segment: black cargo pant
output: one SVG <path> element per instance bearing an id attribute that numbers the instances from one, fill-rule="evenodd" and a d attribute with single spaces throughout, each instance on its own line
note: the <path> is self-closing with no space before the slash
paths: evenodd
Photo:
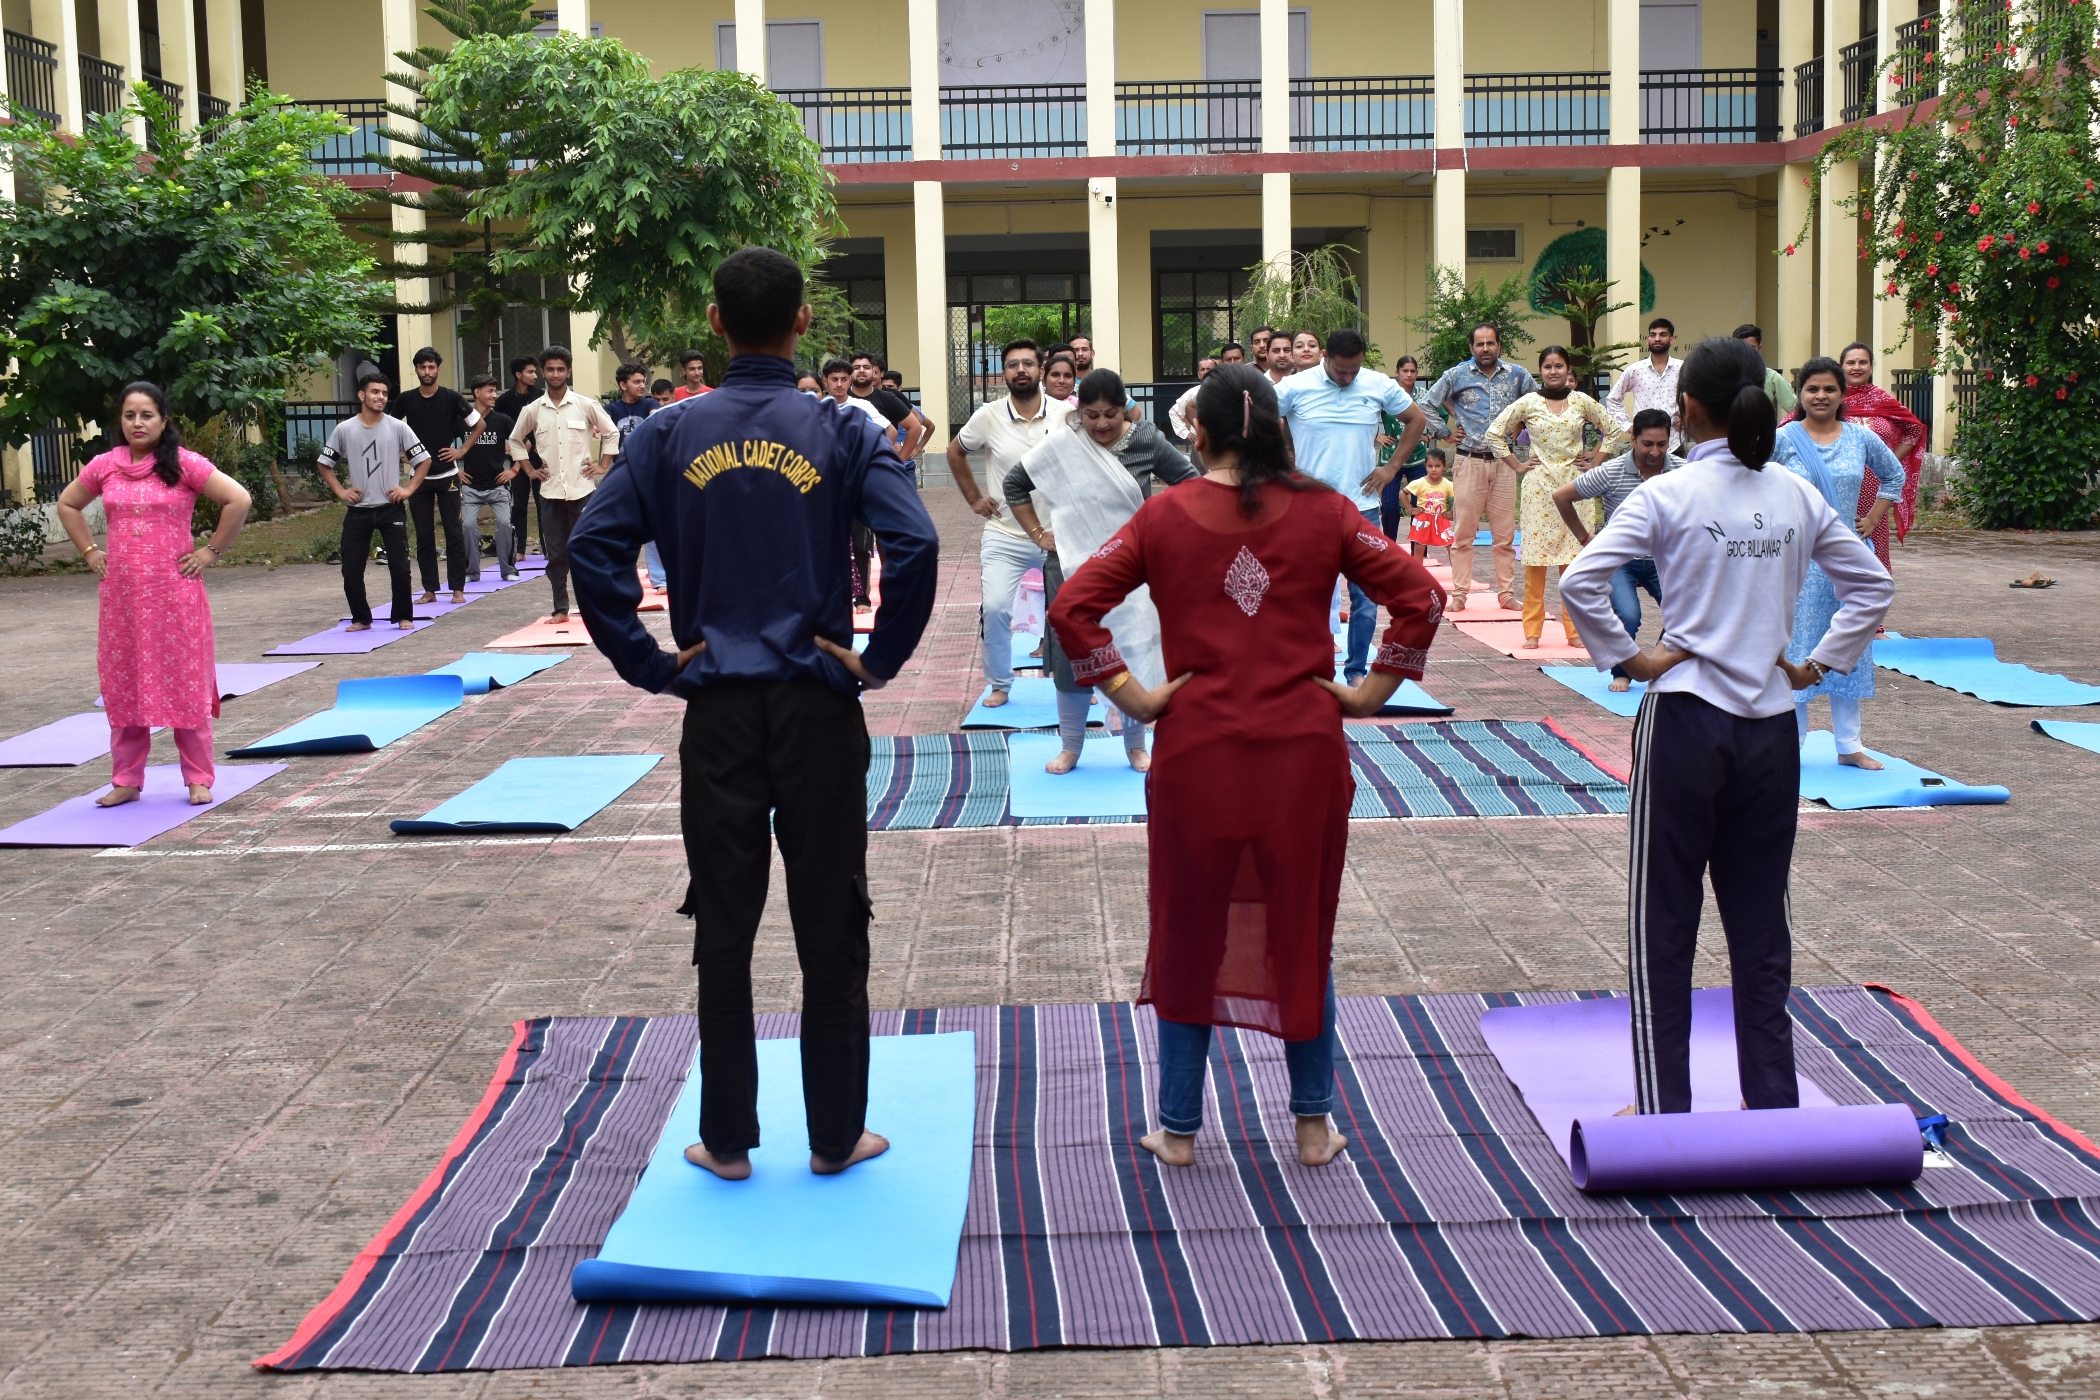
<path id="1" fill-rule="evenodd" d="M 1650 688 L 1635 719 L 1629 824 L 1629 966 L 1637 1106 L 1642 1113 L 1690 1112 L 1692 1104 L 1689 1058 L 1692 976 L 1705 877 L 1709 871 L 1730 957 L 1738 1066 L 1743 1100 L 1750 1109 L 1797 1107 L 1798 1097 L 1790 1019 L 1791 945 L 1788 886 L 1799 799 L 1799 742 L 1789 714 L 1757 719 L 1735 716 L 1690 693 L 1663 693 Z"/>
<path id="2" fill-rule="evenodd" d="M 442 529 L 445 542 L 447 582 L 451 591 L 458 592 L 464 588 L 466 566 L 460 507 L 460 478 L 455 474 L 438 480 L 425 479 L 410 498 L 409 505 L 415 529 L 417 560 L 423 591 L 434 594 L 438 589 L 437 530 Z"/>
<path id="3" fill-rule="evenodd" d="M 683 912 L 695 916 L 702 1084 L 701 1139 L 713 1154 L 745 1152 L 759 1144 L 756 1055 L 750 968 L 755 938 L 767 895 L 773 839 L 779 843 L 803 987 L 800 1048 L 809 1145 L 813 1153 L 833 1162 L 848 1158 L 865 1128 L 869 1047 L 868 976 L 870 903 L 866 880 L 866 781 L 870 747 L 859 701 L 812 680 L 724 681 L 707 685 L 688 703 L 680 751 L 682 825 L 691 879 Z"/>
<path id="4" fill-rule="evenodd" d="M 339 551 L 345 594 L 354 622 L 368 626 L 374 621 L 367 594 L 365 576 L 373 534 L 378 533 L 385 544 L 391 587 L 391 620 L 398 623 L 414 619 L 405 506 L 395 501 L 376 506 L 351 506 L 345 513 Z"/>

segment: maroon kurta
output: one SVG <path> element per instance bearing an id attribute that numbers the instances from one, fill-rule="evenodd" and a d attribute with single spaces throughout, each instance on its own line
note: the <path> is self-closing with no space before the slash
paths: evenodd
<path id="1" fill-rule="evenodd" d="M 1170 1021 L 1250 1026 L 1293 1041 L 1320 1033 L 1353 786 L 1338 701 L 1314 682 L 1334 674 L 1330 605 L 1336 574 L 1345 574 L 1392 614 L 1372 669 L 1418 679 L 1444 607 L 1444 592 L 1404 548 L 1393 545 L 1348 501 L 1331 491 L 1269 486 L 1253 520 L 1239 514 L 1237 489 L 1206 478 L 1186 482 L 1152 498 L 1088 561 L 1065 580 L 1049 617 L 1082 685 L 1100 685 L 1126 669 L 1101 618 L 1139 584 L 1148 584 L 1160 615 L 1166 676 L 1191 675 L 1159 722 L 1147 787 L 1151 934 L 1141 999 Z"/>

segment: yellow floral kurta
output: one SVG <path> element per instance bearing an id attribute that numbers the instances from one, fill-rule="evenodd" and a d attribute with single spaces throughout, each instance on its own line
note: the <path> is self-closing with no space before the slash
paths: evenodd
<path id="1" fill-rule="evenodd" d="M 1552 501 L 1552 494 L 1581 473 L 1576 459 L 1584 450 L 1583 427 L 1586 422 L 1601 432 L 1605 456 L 1625 450 L 1625 441 L 1615 421 L 1600 403 L 1580 391 L 1571 392 L 1558 414 L 1536 390 L 1515 400 L 1494 420 L 1487 434 L 1488 449 L 1501 457 L 1510 453 L 1508 439 L 1528 429 L 1532 466 L 1521 478 L 1520 514 L 1521 560 L 1526 567 L 1570 565 L 1581 550 Z M 1597 528 L 1597 501 L 1580 501 L 1575 508 L 1588 530 Z"/>

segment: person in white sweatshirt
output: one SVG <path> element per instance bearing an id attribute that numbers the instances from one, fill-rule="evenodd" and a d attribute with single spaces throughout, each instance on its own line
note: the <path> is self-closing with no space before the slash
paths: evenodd
<path id="1" fill-rule="evenodd" d="M 1776 417 L 1759 356 L 1742 342 L 1717 338 L 1701 343 L 1683 363 L 1678 383 L 1688 465 L 1646 483 L 1623 504 L 1562 577 L 1562 601 L 1599 670 L 1617 666 L 1649 687 L 1635 722 L 1629 827 L 1629 968 L 1637 1112 L 1690 1112 L 1691 977 L 1705 874 L 1709 869 L 1729 951 L 1742 1102 L 1751 1109 L 1799 1106 L 1787 1003 L 1792 977 L 1788 885 L 1799 797 L 1799 754 L 1791 693 L 1856 665 L 1892 601 L 1893 583 L 1867 544 L 1807 482 L 1782 467 L 1765 468 L 1775 449 Z M 1609 607 L 1609 580 L 1621 564 L 1652 556 L 1662 585 L 1663 632 L 1657 647 L 1642 651 Z M 1829 576 L 1841 606 L 1819 644 L 1799 666 L 1785 660 L 1796 604 L 1811 559 Z"/>

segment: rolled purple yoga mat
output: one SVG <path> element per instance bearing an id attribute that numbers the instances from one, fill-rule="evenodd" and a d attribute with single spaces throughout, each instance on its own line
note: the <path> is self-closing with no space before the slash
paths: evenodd
<path id="1" fill-rule="evenodd" d="M 1574 1185 L 1588 1192 L 1662 1192 L 1822 1187 L 1913 1181 L 1923 1172 L 1922 1138 L 1911 1108 L 1903 1104 L 1869 1105 L 1587 1118 L 1574 1122 L 1569 1163 Z"/>

